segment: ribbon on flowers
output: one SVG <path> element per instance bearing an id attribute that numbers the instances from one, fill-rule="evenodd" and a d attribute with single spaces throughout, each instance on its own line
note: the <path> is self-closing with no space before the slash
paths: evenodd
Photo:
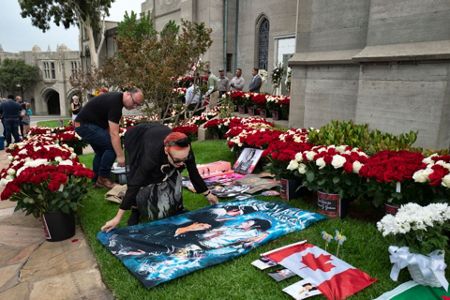
<path id="1" fill-rule="evenodd" d="M 445 271 L 446 265 L 444 261 L 444 253 L 440 250 L 433 251 L 427 256 L 419 254 L 411 254 L 408 247 L 404 247 L 390 246 L 388 250 L 390 254 L 390 260 L 393 265 L 390 276 L 392 280 L 397 281 L 400 270 L 410 265 L 418 265 L 419 268 L 424 278 L 432 280 L 433 275 L 447 292 L 449 283 L 445 277 Z"/>
<path id="2" fill-rule="evenodd" d="M 392 269 L 391 270 L 390 277 L 393 281 L 397 281 L 399 274 L 400 270 L 408 266 L 411 254 L 408 247 L 402 247 L 400 248 L 396 246 L 389 246 L 388 250 L 390 254 L 390 261 L 393 265 Z"/>

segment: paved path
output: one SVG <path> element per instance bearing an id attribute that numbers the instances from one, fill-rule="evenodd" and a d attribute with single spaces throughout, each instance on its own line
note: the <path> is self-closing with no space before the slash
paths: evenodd
<path id="1" fill-rule="evenodd" d="M 0 299 L 64 300 L 77 299 L 113 299 L 112 295 L 102 282 L 98 266 L 81 230 L 78 226 L 74 238 L 60 242 L 45 242 L 42 224 L 38 219 L 31 216 L 26 216 L 20 212 L 14 212 L 15 203 L 8 201 L 0 201 Z M 9 164 L 5 151 L 0 151 L 0 170 Z"/>

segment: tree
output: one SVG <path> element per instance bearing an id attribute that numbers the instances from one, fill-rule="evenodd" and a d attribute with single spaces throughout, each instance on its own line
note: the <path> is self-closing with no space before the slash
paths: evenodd
<path id="1" fill-rule="evenodd" d="M 150 116 L 156 112 L 162 115 L 167 107 L 176 101 L 176 97 L 173 93 L 173 79 L 192 71 L 194 66 L 198 67 L 201 55 L 205 53 L 212 43 L 210 36 L 212 30 L 206 27 L 204 23 L 195 23 L 183 20 L 181 26 L 176 25 L 174 21 L 170 21 L 159 33 L 155 30 L 149 16 L 143 15 L 138 19 L 135 13 L 131 11 L 131 15 L 125 14 L 124 21 L 119 24 L 117 30 L 117 41 L 118 51 L 116 55 L 106 63 L 102 70 L 103 76 L 109 83 L 120 87 L 137 86 L 143 90 L 146 100 L 144 109 Z"/>
<path id="2" fill-rule="evenodd" d="M 40 79 L 40 72 L 38 67 L 36 66 L 27 65 L 23 60 L 16 60 L 6 59 L 1 62 L 0 68 L 0 89 L 4 92 L 8 92 L 10 93 L 17 90 L 19 88 L 25 90 L 32 88 Z"/>
<path id="3" fill-rule="evenodd" d="M 104 17 L 109 15 L 109 9 L 114 0 L 18 0 L 22 10 L 21 15 L 23 18 L 30 17 L 33 25 L 39 28 L 44 32 L 50 28 L 50 22 L 53 21 L 59 27 L 61 23 L 66 29 L 73 25 L 77 25 L 80 30 L 84 30 L 88 36 L 89 50 L 91 59 L 91 63 L 94 68 L 99 67 L 99 56 L 102 45 L 104 41 L 104 34 L 105 28 Z M 100 31 L 100 40 L 97 47 L 94 33 Z"/>

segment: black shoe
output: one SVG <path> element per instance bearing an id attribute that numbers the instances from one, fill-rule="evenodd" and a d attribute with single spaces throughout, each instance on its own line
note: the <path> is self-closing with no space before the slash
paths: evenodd
<path id="1" fill-rule="evenodd" d="M 127 223 L 129 227 L 130 226 L 137 225 L 139 222 L 140 213 L 139 212 L 137 209 L 132 209 L 131 212 L 131 214 L 129 218 Z"/>

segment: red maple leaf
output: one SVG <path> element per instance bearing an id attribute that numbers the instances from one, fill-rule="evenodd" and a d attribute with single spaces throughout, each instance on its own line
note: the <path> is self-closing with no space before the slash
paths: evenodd
<path id="1" fill-rule="evenodd" d="M 302 259 L 302 263 L 304 264 L 314 271 L 318 269 L 319 269 L 325 272 L 329 272 L 331 269 L 335 267 L 331 262 L 331 255 L 327 255 L 321 254 L 317 257 L 315 257 L 312 253 L 308 253 L 308 254 L 303 256 Z"/>

